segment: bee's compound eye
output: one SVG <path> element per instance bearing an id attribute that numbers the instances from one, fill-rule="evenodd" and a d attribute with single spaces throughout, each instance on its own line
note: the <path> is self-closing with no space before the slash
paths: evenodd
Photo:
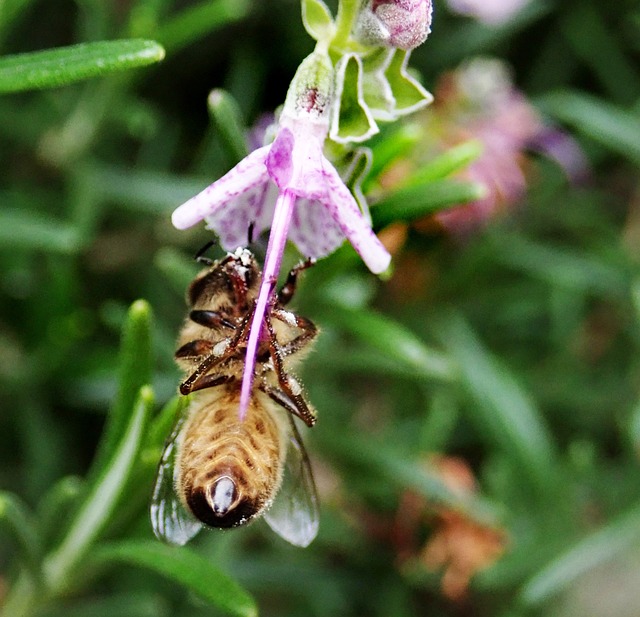
<path id="1" fill-rule="evenodd" d="M 237 494 L 236 486 L 233 480 L 227 476 L 223 476 L 216 481 L 214 485 L 209 488 L 208 500 L 212 509 L 216 516 L 225 516 L 236 500 Z"/>

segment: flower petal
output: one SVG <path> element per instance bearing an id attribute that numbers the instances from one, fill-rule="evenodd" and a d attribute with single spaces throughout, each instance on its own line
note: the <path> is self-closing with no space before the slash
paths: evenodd
<path id="1" fill-rule="evenodd" d="M 251 228 L 254 239 L 265 229 L 270 227 L 277 195 L 277 187 L 268 180 L 267 181 L 252 187 L 235 197 L 235 199 L 224 206 L 216 209 L 212 215 L 206 217 L 207 228 L 212 230 L 218 235 L 220 244 L 226 251 L 232 251 L 241 246 L 245 246 L 250 243 L 249 232 Z"/>
<path id="2" fill-rule="evenodd" d="M 330 254 L 344 242 L 345 236 L 338 224 L 320 201 L 308 199 L 299 198 L 296 203 L 289 231 L 289 239 L 296 245 L 298 249 L 305 257 L 320 258 Z"/>
<path id="3" fill-rule="evenodd" d="M 326 198 L 320 200 L 330 215 L 339 226 L 342 232 L 351 243 L 371 271 L 378 274 L 386 270 L 390 263 L 391 257 L 389 253 L 376 236 L 366 218 L 361 212 L 355 199 L 343 182 L 335 168 L 325 159 L 323 167 L 328 191 Z"/>
<path id="4" fill-rule="evenodd" d="M 221 178 L 179 207 L 172 213 L 172 224 L 179 229 L 186 229 L 208 217 L 214 218 L 220 215 L 220 211 L 227 211 L 232 210 L 237 213 L 236 208 L 248 210 L 254 205 L 255 196 L 260 192 L 259 185 L 268 181 L 268 177 L 265 162 L 271 146 L 265 146 L 251 153 Z M 253 190 L 254 196 L 252 201 L 251 194 L 244 200 L 244 194 Z M 253 219 L 252 215 L 248 217 L 249 221 Z"/>

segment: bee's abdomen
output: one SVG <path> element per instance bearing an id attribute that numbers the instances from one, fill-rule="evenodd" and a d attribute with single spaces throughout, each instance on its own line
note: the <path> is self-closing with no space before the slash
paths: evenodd
<path id="1" fill-rule="evenodd" d="M 202 392 L 197 394 L 193 404 L 197 406 L 192 413 L 182 441 L 179 461 L 178 492 L 185 504 L 195 516 L 205 524 L 215 527 L 231 527 L 243 524 L 262 512 L 272 499 L 279 487 L 281 475 L 281 447 L 278 426 L 270 414 L 254 400 L 249 407 L 244 422 L 239 422 L 237 388 L 229 386 L 222 394 Z"/>

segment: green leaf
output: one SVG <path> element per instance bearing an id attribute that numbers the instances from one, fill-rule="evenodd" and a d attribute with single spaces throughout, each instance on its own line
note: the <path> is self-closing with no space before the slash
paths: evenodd
<path id="1" fill-rule="evenodd" d="M 145 300 L 138 300 L 131 305 L 123 328 L 118 367 L 118 390 L 116 398 L 109 412 L 97 454 L 89 474 L 90 479 L 99 473 L 102 466 L 111 456 L 121 439 L 129 422 L 131 411 L 143 385 L 149 383 L 151 379 L 152 356 L 151 333 L 151 308 Z"/>
<path id="2" fill-rule="evenodd" d="M 117 562 L 122 562 L 150 569 L 178 583 L 196 594 L 204 600 L 231 615 L 239 617 L 255 617 L 259 613 L 254 600 L 240 585 L 202 556 L 185 547 L 170 547 L 156 542 L 130 541 L 105 545 L 97 548 L 92 555 L 92 564 L 102 566 Z"/>
<path id="3" fill-rule="evenodd" d="M 415 123 L 403 122 L 387 128 L 373 139 L 368 145 L 373 153 L 373 159 L 372 168 L 367 181 L 365 183 L 365 193 L 370 188 L 388 166 L 398 159 L 411 156 L 414 148 L 424 139 L 424 132 L 420 126 Z"/>
<path id="4" fill-rule="evenodd" d="M 87 495 L 75 514 L 68 531 L 60 544 L 46 559 L 44 565 L 45 578 L 49 589 L 59 592 L 72 585 L 74 571 L 110 521 L 119 498 L 125 487 L 139 453 L 153 401 L 151 389 L 145 385 L 140 391 L 139 397 L 129 410 L 128 421 L 120 438 L 98 475 L 88 488 Z"/>
<path id="5" fill-rule="evenodd" d="M 148 65 L 164 59 L 164 49 L 154 41 L 130 39 L 81 44 L 49 50 L 7 56 L 0 58 L 0 92 L 14 92 L 26 90 L 58 87 L 89 78 L 106 75 L 114 72 Z"/>
<path id="6" fill-rule="evenodd" d="M 463 169 L 481 155 L 484 147 L 481 141 L 475 140 L 471 140 L 452 147 L 442 154 L 429 161 L 407 179 L 404 186 L 407 187 L 412 187 L 443 179 Z"/>
<path id="7" fill-rule="evenodd" d="M 333 304 L 329 307 L 316 307 L 326 322 L 334 324 L 350 333 L 366 344 L 376 349 L 386 357 L 402 364 L 419 374 L 424 378 L 442 381 L 451 381 L 455 379 L 456 373 L 453 363 L 441 352 L 430 348 L 405 327 L 392 319 L 369 310 L 355 310 Z"/>
<path id="8" fill-rule="evenodd" d="M 302 14 L 302 20 L 306 31 L 315 41 L 329 41 L 335 35 L 335 27 L 330 10 L 322 0 L 302 0 L 301 4 Z"/>
<path id="9" fill-rule="evenodd" d="M 36 524 L 35 518 L 26 505 L 22 502 L 18 496 L 5 491 L 0 491 L 0 525 L 8 528 L 19 547 L 21 555 L 21 559 L 26 565 L 32 577 L 34 583 L 40 582 L 41 574 L 42 542 Z"/>
<path id="10" fill-rule="evenodd" d="M 524 585 L 521 592 L 521 601 L 526 605 L 537 605 L 566 588 L 588 571 L 625 553 L 632 547 L 636 547 L 640 541 L 640 505 L 631 510 L 583 540 L 545 567 Z"/>
<path id="11" fill-rule="evenodd" d="M 476 425 L 480 433 L 485 435 L 520 465 L 523 473 L 523 482 L 527 481 L 536 488 L 546 491 L 557 479 L 555 445 L 542 416 L 529 395 L 523 390 L 509 370 L 486 350 L 463 318 L 452 311 L 446 317 L 442 316 L 435 324 L 438 337 L 457 362 L 461 382 L 474 404 L 470 406 L 469 421 Z"/>
<path id="12" fill-rule="evenodd" d="M 160 26 L 153 35 L 165 46 L 169 53 L 174 53 L 210 33 L 244 17 L 248 14 L 251 4 L 248 0 L 204 0 L 198 4 L 186 8 Z"/>
<path id="13" fill-rule="evenodd" d="M 358 55 L 348 54 L 343 56 L 336 65 L 335 70 L 336 91 L 334 100 L 338 102 L 332 113 L 332 119 L 329 137 L 339 143 L 360 142 L 365 141 L 379 131 L 378 127 L 368 107 L 364 101 L 362 79 L 362 63 Z"/>
<path id="14" fill-rule="evenodd" d="M 397 190 L 376 203 L 372 209 L 372 216 L 376 227 L 381 227 L 397 221 L 411 221 L 437 212 L 447 208 L 482 199 L 486 192 L 483 185 L 476 183 L 447 180 L 428 181 L 423 184 L 417 184 Z"/>
<path id="15" fill-rule="evenodd" d="M 207 101 L 210 115 L 213 120 L 221 142 L 234 166 L 248 154 L 248 149 L 240 107 L 230 93 L 221 89 L 215 89 L 210 92 Z"/>
<path id="16" fill-rule="evenodd" d="M 640 116 L 636 113 L 628 112 L 613 104 L 599 99 L 591 95 L 573 91 L 559 91 L 543 97 L 537 102 L 543 111 L 553 116 L 557 119 L 574 127 L 607 148 L 628 158 L 636 164 L 640 166 Z"/>

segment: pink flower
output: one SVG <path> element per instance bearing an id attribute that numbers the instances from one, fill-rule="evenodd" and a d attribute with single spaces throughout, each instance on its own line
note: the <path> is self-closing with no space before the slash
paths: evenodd
<path id="1" fill-rule="evenodd" d="M 432 13 L 432 5 L 431 0 L 367 0 L 359 15 L 355 30 L 356 37 L 365 43 L 397 48 L 405 50 L 411 50 L 423 43 L 430 32 Z"/>
<path id="2" fill-rule="evenodd" d="M 219 235 L 221 244 L 228 251 L 247 244 L 250 228 L 257 234 L 271 226 L 262 280 L 247 344 L 246 360 L 241 392 L 240 416 L 244 417 L 248 405 L 254 374 L 257 349 L 264 325 L 264 318 L 271 300 L 287 238 L 291 240 L 306 257 L 318 258 L 330 254 L 347 238 L 372 272 L 381 274 L 390 264 L 390 255 L 372 231 L 369 220 L 361 211 L 356 201 L 334 167 L 323 154 L 323 145 L 329 129 L 329 119 L 333 82 L 333 71 L 329 57 L 315 51 L 300 66 L 289 89 L 274 143 L 252 152 L 228 173 L 174 211 L 171 222 L 179 229 L 185 229 L 203 220 Z"/>

